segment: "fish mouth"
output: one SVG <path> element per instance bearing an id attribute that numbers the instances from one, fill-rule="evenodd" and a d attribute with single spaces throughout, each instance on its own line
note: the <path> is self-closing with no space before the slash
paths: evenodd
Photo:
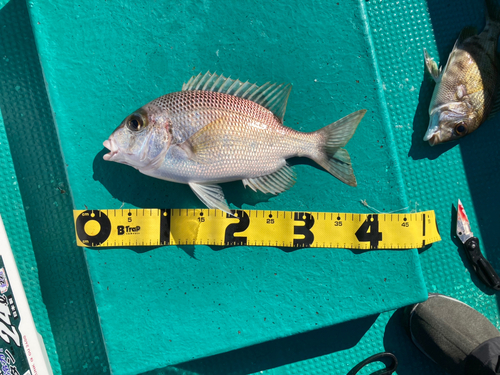
<path id="1" fill-rule="evenodd" d="M 429 141 L 427 142 L 431 145 L 429 146 L 434 146 L 440 143 L 441 143 L 441 141 L 439 137 L 439 132 L 437 131 L 429 131 L 432 129 L 429 129 L 425 135 L 423 139 L 425 141 Z"/>
<path id="2" fill-rule="evenodd" d="M 431 117 L 429 125 L 425 135 L 424 135 L 423 141 L 428 141 L 431 146 L 441 143 L 440 137 L 439 124 L 439 115 L 431 115 Z"/>
<path id="3" fill-rule="evenodd" d="M 425 138 L 423 139 L 429 142 L 430 146 L 434 146 L 440 143 L 441 143 L 439 138 L 437 134 L 433 134 L 430 138 Z"/>
<path id="4" fill-rule="evenodd" d="M 103 158 L 104 160 L 109 161 L 111 160 L 118 154 L 119 150 L 116 144 L 112 139 L 109 139 L 103 142 L 103 146 L 110 151 L 110 152 L 104 155 Z"/>

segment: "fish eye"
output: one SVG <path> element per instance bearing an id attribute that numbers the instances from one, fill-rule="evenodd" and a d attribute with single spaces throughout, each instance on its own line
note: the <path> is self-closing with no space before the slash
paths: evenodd
<path id="1" fill-rule="evenodd" d="M 135 114 L 131 116 L 130 117 L 127 122 L 127 127 L 132 131 L 136 132 L 141 130 L 145 127 L 144 122 L 141 116 L 136 114 Z"/>
<path id="2" fill-rule="evenodd" d="M 457 124 L 455 128 L 455 131 L 457 135 L 461 136 L 466 134 L 467 132 L 467 126 L 464 122 L 460 122 L 462 123 Z"/>

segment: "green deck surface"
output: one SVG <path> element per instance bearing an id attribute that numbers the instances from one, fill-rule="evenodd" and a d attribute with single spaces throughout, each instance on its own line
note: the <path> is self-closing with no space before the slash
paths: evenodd
<path id="1" fill-rule="evenodd" d="M 424 74 L 422 47 L 444 62 L 462 26 L 484 23 L 484 8 L 464 1 L 304 1 L 239 3 L 119 1 L 73 2 L 11 0 L 0 12 L 0 75 L 5 84 L 0 93 L 7 134 L 40 275 L 40 283 L 57 350 L 50 360 L 60 363 L 62 373 L 167 374 L 346 374 L 358 361 L 383 350 L 393 351 L 401 362 L 398 374 L 443 374 L 409 342 L 400 324 L 398 307 L 424 299 L 427 291 L 444 293 L 470 304 L 499 326 L 497 295 L 479 283 L 453 237 L 453 206 L 461 198 L 488 259 L 500 270 L 495 231 L 499 180 L 498 119 L 491 120 L 461 142 L 432 148 L 422 141 L 433 84 Z M 359 201 L 386 212 L 403 208 L 436 211 L 443 240 L 420 253 L 385 251 L 361 252 L 327 249 L 307 249 L 179 247 L 81 250 L 73 245 L 71 208 L 202 207 L 187 186 L 150 179 L 126 166 L 104 162 L 102 143 L 126 115 L 145 103 L 165 93 L 177 91 L 191 75 L 209 70 L 261 83 L 269 80 L 294 84 L 284 123 L 298 130 L 312 131 L 360 108 L 369 110 L 348 147 L 360 186 L 350 189 L 311 163 L 295 162 L 299 181 L 292 189 L 274 198 L 243 189 L 241 182 L 223 185 L 232 208 L 326 211 L 369 212 Z M 28 14 L 35 34 L 29 31 Z"/>
<path id="2" fill-rule="evenodd" d="M 74 229 L 69 225 L 60 225 L 72 221 L 72 202 L 58 137 L 31 28 L 26 3 L 22 1 L 10 1 L 0 11 L 0 106 L 3 116 L 11 157 L 2 157 L 2 177 L 14 182 L 13 175 L 8 172 L 8 164 L 11 159 L 16 173 L 19 191 L 13 191 L 14 185 L 5 190 L 6 199 L 1 202 L 2 216 L 17 213 L 19 222 L 10 222 L 10 215 L 5 224 L 15 254 L 20 251 L 19 246 L 29 247 L 30 235 L 36 264 L 27 252 L 18 262 L 30 262 L 28 270 L 34 270 L 27 274 L 20 269 L 21 277 L 32 276 L 34 281 L 23 279 L 25 288 L 36 288 L 38 281 L 35 277 L 38 268 L 39 283 L 53 334 L 53 341 L 50 336 L 43 336 L 49 345 L 49 353 L 55 373 L 72 374 L 76 373 L 99 374 L 109 370 L 87 268 L 83 251 L 75 246 Z M 28 293 L 28 300 L 32 309 L 42 304 L 39 295 Z M 33 313 L 37 324 L 45 318 L 43 312 L 36 309 Z M 55 360 L 53 342 L 55 341 L 59 364 Z M 25 212 L 20 211 L 21 197 Z"/>
<path id="3" fill-rule="evenodd" d="M 42 300 L 39 280 L 39 276 L 34 253 L 26 221 L 26 217 L 23 204 L 6 134 L 2 115 L 0 110 L 0 158 L 2 162 L 2 172 L 0 176 L 0 215 L 4 224 L 29 304 L 38 333 L 42 335 L 47 353 L 55 375 L 61 373 L 53 335 L 46 308 Z"/>
<path id="4" fill-rule="evenodd" d="M 209 70 L 263 83 L 267 81 L 291 81 L 294 85 L 285 120 L 286 124 L 304 131 L 314 130 L 358 109 L 368 108 L 369 112 L 348 146 L 359 182 L 357 189 L 342 184 L 318 168 L 302 164 L 296 165 L 299 180 L 292 189 L 274 198 L 244 190 L 241 182 L 224 185 L 231 207 L 289 210 L 367 212 L 360 199 L 387 210 L 399 209 L 407 205 L 383 105 L 360 9 L 355 4 L 305 4 L 300 1 L 277 5 L 264 1 L 241 6 L 228 6 L 224 3 L 172 5 L 169 1 L 153 5 L 148 1 L 135 2 L 62 4 L 58 2 L 36 2 L 30 10 L 38 48 L 58 129 L 72 193 L 76 208 L 158 207 L 203 207 L 188 187 L 142 176 L 132 168 L 102 161 L 102 143 L 127 114 L 162 94 L 179 90 L 192 74 Z M 221 353 L 325 327 L 399 307 L 426 298 L 417 251 L 358 253 L 346 250 L 304 249 L 294 251 L 262 247 L 240 247 L 224 249 L 197 246 L 148 249 L 85 250 L 111 370 L 117 374 L 131 374 Z M 337 13 L 339 21 L 333 26 L 329 21 L 331 13 Z M 334 34 L 350 35 L 348 43 L 340 38 L 330 38 Z"/>

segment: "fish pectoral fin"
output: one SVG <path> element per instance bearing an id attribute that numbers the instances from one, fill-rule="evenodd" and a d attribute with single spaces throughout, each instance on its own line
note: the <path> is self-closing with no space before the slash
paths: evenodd
<path id="1" fill-rule="evenodd" d="M 493 104 L 492 108 L 488 116 L 488 120 L 494 117 L 500 110 L 500 90 L 497 90 L 495 100 Z"/>
<path id="2" fill-rule="evenodd" d="M 494 117 L 500 110 L 500 76 L 497 77 L 496 86 L 496 90 L 493 104 L 487 119 L 488 120 Z M 497 53 L 496 58 L 499 59 L 500 57 L 500 53 Z"/>
<path id="3" fill-rule="evenodd" d="M 171 146 L 173 147 L 177 147 L 181 149 L 185 153 L 187 158 L 189 159 L 193 159 L 194 158 L 194 154 L 193 149 L 191 144 L 188 139 L 187 141 L 184 142 L 176 145 Z"/>
<path id="4" fill-rule="evenodd" d="M 426 49 L 424 47 L 424 52 L 425 64 L 428 71 L 431 75 L 436 83 L 441 73 L 441 69 L 440 67 L 439 69 L 437 64 L 434 60 L 428 53 Z"/>
<path id="5" fill-rule="evenodd" d="M 292 88 L 291 84 L 280 84 L 268 82 L 260 86 L 254 83 L 244 82 L 237 79 L 236 80 L 213 73 L 208 72 L 203 75 L 194 76 L 182 87 L 182 91 L 202 90 L 222 93 L 250 100 L 268 109 L 272 112 L 282 121 L 286 110 L 288 98 Z"/>
<path id="6" fill-rule="evenodd" d="M 198 198 L 209 208 L 213 208 L 221 210 L 231 215 L 233 215 L 226 202 L 222 189 L 219 185 L 215 184 L 209 184 L 189 183 L 189 185 Z"/>
<path id="7" fill-rule="evenodd" d="M 201 164 L 210 164 L 218 158 L 227 140 L 224 136 L 226 125 L 228 118 L 224 116 L 208 124 L 201 129 L 184 142 L 178 145 L 186 154 L 188 158 Z"/>
<path id="8" fill-rule="evenodd" d="M 258 190 L 264 193 L 270 193 L 275 195 L 291 188 L 295 184 L 296 180 L 296 175 L 293 169 L 290 166 L 286 165 L 275 172 L 268 175 L 252 178 L 243 179 L 242 181 L 245 187 L 248 186 L 254 191 Z"/>

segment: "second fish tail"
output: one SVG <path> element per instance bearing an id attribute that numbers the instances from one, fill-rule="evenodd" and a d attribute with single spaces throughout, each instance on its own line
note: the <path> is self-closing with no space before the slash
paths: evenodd
<path id="1" fill-rule="evenodd" d="M 487 23 L 485 29 L 491 32 L 498 37 L 498 33 L 500 33 L 500 0 L 485 0 L 487 12 Z M 494 30 L 488 30 L 492 28 Z"/>

